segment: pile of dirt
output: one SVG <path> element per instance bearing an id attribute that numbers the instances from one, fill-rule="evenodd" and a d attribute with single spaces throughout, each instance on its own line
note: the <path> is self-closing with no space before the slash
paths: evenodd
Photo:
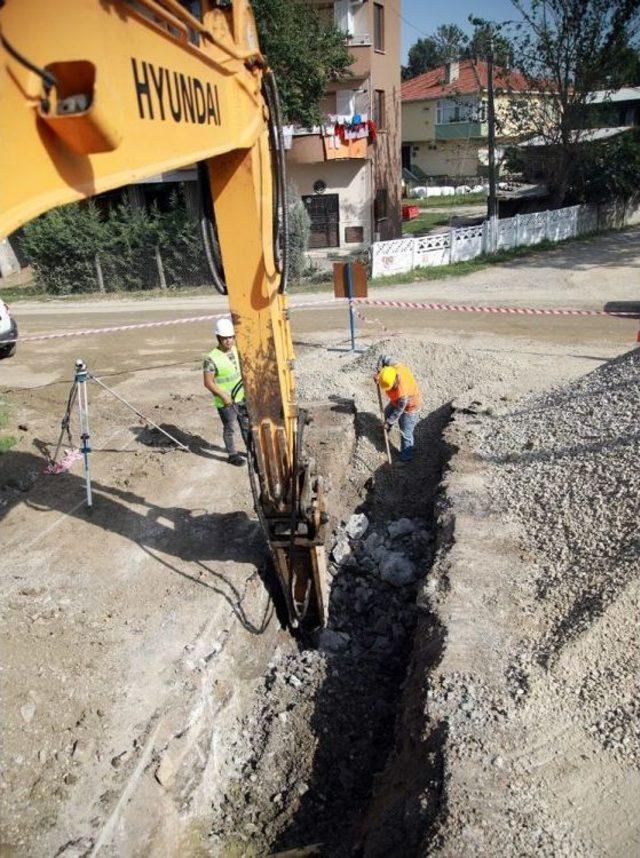
<path id="1" fill-rule="evenodd" d="M 422 596 L 447 633 L 440 661 L 434 664 L 418 626 L 413 671 L 424 684 L 422 723 L 413 726 L 413 739 L 418 745 L 436 741 L 440 764 L 433 769 L 438 789 L 422 796 L 432 804 L 419 852 L 440 855 L 632 855 L 638 845 L 640 800 L 639 748 L 640 650 L 637 639 L 640 570 L 637 528 L 640 517 L 640 437 L 636 418 L 640 410 L 640 353 L 636 351 L 613 361 L 565 388 L 522 401 L 505 414 L 490 417 L 481 403 L 458 410 L 446 437 L 459 448 L 451 462 L 439 508 L 440 550 Z M 420 797 L 403 796 L 404 807 Z"/>

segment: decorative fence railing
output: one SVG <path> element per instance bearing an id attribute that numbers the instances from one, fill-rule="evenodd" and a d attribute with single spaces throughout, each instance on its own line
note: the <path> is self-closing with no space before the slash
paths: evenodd
<path id="1" fill-rule="evenodd" d="M 556 242 L 602 229 L 623 226 L 627 223 L 639 222 L 640 217 L 637 209 L 623 206 L 588 206 L 584 205 L 532 213 L 494 221 L 486 220 L 480 225 L 451 229 L 422 236 L 374 243 L 371 248 L 373 277 L 405 273 L 415 268 L 445 265 L 472 259 L 483 254 L 490 254 L 503 249 L 535 245 L 545 240 Z"/>

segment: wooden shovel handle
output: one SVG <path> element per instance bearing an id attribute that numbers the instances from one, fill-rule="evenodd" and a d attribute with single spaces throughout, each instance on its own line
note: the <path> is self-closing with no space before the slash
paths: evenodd
<path id="1" fill-rule="evenodd" d="M 389 464 L 392 464 L 392 460 L 390 447 L 383 406 L 381 390 L 377 382 L 376 383 L 376 387 L 378 399 L 380 414 L 382 422 L 384 439 L 385 441 L 386 453 Z"/>

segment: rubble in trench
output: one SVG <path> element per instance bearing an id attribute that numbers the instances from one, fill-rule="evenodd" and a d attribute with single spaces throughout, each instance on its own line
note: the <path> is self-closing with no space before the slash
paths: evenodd
<path id="1" fill-rule="evenodd" d="M 342 516 L 330 551 L 331 596 L 328 626 L 311 643 L 277 651 L 252 709 L 230 741 L 228 750 L 230 775 L 214 805 L 208 840 L 215 854 L 261 854 L 321 843 L 321 854 L 351 854 L 362 840 L 362 826 L 371 797 L 394 743 L 394 728 L 406 678 L 418 613 L 418 596 L 436 551 L 432 507 L 448 450 L 441 438 L 450 414 L 449 397 L 470 395 L 478 381 L 497 393 L 513 371 L 481 357 L 470 364 L 463 351 L 409 340 L 382 343 L 361 357 L 337 360 L 321 375 L 316 368 L 301 377 L 302 399 L 317 399 L 323 392 L 339 407 L 350 393 L 356 406 L 355 422 L 358 439 L 339 507 L 359 510 Z M 414 370 L 423 388 L 426 408 L 416 434 L 416 458 L 411 466 L 386 464 L 375 390 L 371 377 L 379 354 L 399 352 Z M 431 808 L 421 808 L 417 815 L 429 816 Z"/>

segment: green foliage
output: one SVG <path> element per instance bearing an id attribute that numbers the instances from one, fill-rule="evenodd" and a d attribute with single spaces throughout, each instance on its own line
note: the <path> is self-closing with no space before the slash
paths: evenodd
<path id="1" fill-rule="evenodd" d="M 568 188 L 567 197 L 572 203 L 596 203 L 631 199 L 640 190 L 640 130 L 636 129 L 604 141 L 584 144 L 582 157 L 574 166 Z"/>
<path id="2" fill-rule="evenodd" d="M 51 294 L 72 294 L 97 291 L 96 254 L 99 259 L 106 291 L 128 291 L 154 288 L 160 286 L 155 247 L 160 249 L 166 281 L 169 286 L 196 285 L 210 281 L 198 222 L 187 213 L 183 192 L 172 194 L 168 211 L 162 213 L 155 204 L 150 210 L 140 209 L 125 202 L 102 213 L 95 202 L 68 205 L 51 211 L 25 226 L 22 248 L 35 270 L 38 287 Z"/>
<path id="3" fill-rule="evenodd" d="M 345 36 L 331 23 L 324 21 L 313 7 L 298 0 L 253 0 L 252 5 L 257 25 L 261 48 L 277 78 L 284 117 L 288 122 L 308 126 L 316 124 L 322 117 L 318 106 L 326 91 L 328 83 L 347 75 L 352 58 L 347 49 Z"/>
<path id="4" fill-rule="evenodd" d="M 513 64 L 513 46 L 507 37 L 503 34 L 492 32 L 488 26 L 481 24 L 477 24 L 474 33 L 467 46 L 465 52 L 466 56 L 480 60 L 486 60 L 489 55 L 489 52 L 492 48 L 494 62 L 497 67 L 511 68 Z"/>
<path id="5" fill-rule="evenodd" d="M 302 200 L 294 186 L 290 184 L 287 189 L 287 204 L 289 220 L 289 267 L 290 277 L 297 278 L 303 274 L 308 266 L 306 254 L 310 233 L 310 219 Z"/>
<path id="6" fill-rule="evenodd" d="M 404 80 L 410 79 L 453 60 L 457 60 L 463 55 L 468 39 L 462 30 L 456 25 L 440 25 L 434 34 L 417 40 L 408 52 L 408 65 L 402 68 L 402 76 Z"/>
<path id="7" fill-rule="evenodd" d="M 592 92 L 618 86 L 623 82 L 625 74 L 633 74 L 640 20 L 640 0 L 511 0 L 520 17 L 520 22 L 511 28 L 515 64 L 529 81 L 532 89 L 544 95 L 542 99 L 530 100 L 528 104 L 513 105 L 512 127 L 518 135 L 534 132 L 543 140 L 545 148 L 539 155 L 549 155 L 542 169 L 556 206 L 562 205 L 568 192 L 570 177 L 588 152 L 579 130 L 584 123 L 585 110 Z"/>
<path id="8" fill-rule="evenodd" d="M 17 438 L 12 435 L 6 435 L 0 431 L 0 454 L 8 452 L 13 447 L 17 444 Z M 0 397 L 0 430 L 4 429 L 9 419 L 9 407 L 7 401 Z"/>
<path id="9" fill-rule="evenodd" d="M 97 291 L 94 259 L 96 252 L 105 247 L 109 237 L 106 227 L 94 202 L 82 205 L 74 204 L 54 209 L 26 225 L 23 230 L 22 249 L 34 268 L 38 283 L 49 292 L 56 294 Z"/>
<path id="10" fill-rule="evenodd" d="M 412 78 L 452 61 L 471 58 L 481 60 L 485 60 L 488 52 L 488 31 L 486 26 L 476 26 L 471 39 L 456 24 L 440 25 L 433 35 L 418 39 L 409 50 L 407 66 L 402 68 L 403 81 Z M 496 65 L 507 67 L 511 65 L 512 47 L 505 35 L 494 35 L 493 52 Z"/>
<path id="11" fill-rule="evenodd" d="M 426 233 L 435 227 L 448 225 L 450 221 L 450 215 L 445 212 L 435 212 L 423 211 L 417 218 L 403 222 L 402 227 L 402 235 L 421 235 Z"/>

